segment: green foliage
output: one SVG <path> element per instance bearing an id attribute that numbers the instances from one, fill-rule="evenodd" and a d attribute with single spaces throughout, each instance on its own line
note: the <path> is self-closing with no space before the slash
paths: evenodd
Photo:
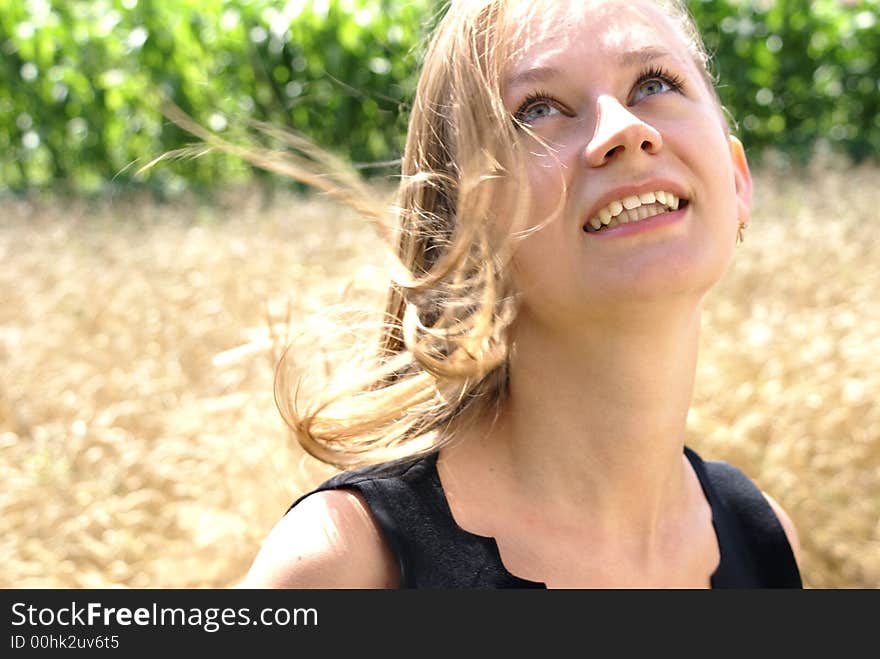
<path id="1" fill-rule="evenodd" d="M 857 162 L 880 153 L 880 0 L 724 0 L 691 0 L 689 5 L 713 57 L 722 101 L 732 114 L 751 153 L 759 156 L 770 149 L 783 152 L 789 159 L 804 161 L 810 157 L 819 145 L 844 153 Z"/>
<path id="2" fill-rule="evenodd" d="M 243 126 L 250 118 L 293 129 L 361 164 L 399 158 L 425 30 L 440 5 L 438 0 L 0 0 L 0 189 L 47 187 L 81 191 L 99 190 L 109 182 L 171 190 L 267 176 L 232 158 L 215 155 L 154 168 L 144 183 L 135 176 L 136 169 L 154 157 L 187 144 L 192 139 L 160 114 L 160 100 L 166 95 L 199 122 L 218 131 Z M 690 5 L 714 54 L 721 98 L 739 124 L 738 130 L 755 159 L 772 147 L 803 161 L 823 142 L 859 161 L 880 151 L 880 24 L 880 0 L 691 0 Z"/>
<path id="3" fill-rule="evenodd" d="M 19 189 L 37 186 L 64 187 L 78 191 L 99 190 L 107 181 L 139 185 L 135 171 L 154 157 L 190 143 L 193 139 L 161 115 L 161 98 L 168 97 L 200 123 L 218 131 L 256 120 L 297 130 L 359 162 L 372 163 L 400 156 L 408 101 L 418 72 L 413 45 L 420 43 L 422 21 L 431 14 L 426 0 L 0 0 L 0 188 Z M 148 184 L 172 191 L 188 184 L 202 186 L 263 174 L 230 157 L 211 156 L 151 169 Z"/>

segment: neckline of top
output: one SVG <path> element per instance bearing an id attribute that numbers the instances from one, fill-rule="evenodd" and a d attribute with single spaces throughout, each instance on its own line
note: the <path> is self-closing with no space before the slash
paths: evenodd
<path id="1" fill-rule="evenodd" d="M 518 576 L 509 571 L 504 563 L 495 537 L 476 534 L 461 527 L 454 518 L 437 467 L 439 451 L 435 451 L 427 456 L 427 461 L 430 468 L 430 478 L 433 486 L 432 491 L 437 495 L 437 504 L 457 533 L 488 545 L 502 572 L 514 587 L 529 588 L 548 588 L 545 582 L 532 581 Z M 696 474 L 702 490 L 712 512 L 712 525 L 719 551 L 719 562 L 710 576 L 710 588 L 718 588 L 718 579 L 726 563 L 725 545 L 719 532 L 717 517 L 718 502 L 710 483 L 701 458 L 685 445 L 684 452 Z"/>

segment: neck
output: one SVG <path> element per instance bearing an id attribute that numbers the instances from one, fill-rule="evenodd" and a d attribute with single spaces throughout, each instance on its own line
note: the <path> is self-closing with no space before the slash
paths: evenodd
<path id="1" fill-rule="evenodd" d="M 524 501 L 561 519 L 574 520 L 588 510 L 592 526 L 602 535 L 653 538 L 658 532 L 664 510 L 672 509 L 686 497 L 686 474 L 683 453 L 687 414 L 691 401 L 698 348 L 700 306 L 694 310 L 664 313 L 664 317 L 623 323 L 616 317 L 613 329 L 597 331 L 598 324 L 591 320 L 586 328 L 552 336 L 525 315 L 515 329 L 514 348 L 510 364 L 510 389 L 484 445 L 507 469 Z"/>

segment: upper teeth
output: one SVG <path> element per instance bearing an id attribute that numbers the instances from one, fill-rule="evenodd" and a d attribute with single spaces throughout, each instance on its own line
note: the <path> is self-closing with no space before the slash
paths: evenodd
<path id="1" fill-rule="evenodd" d="M 590 219 L 589 224 L 595 231 L 605 225 L 639 221 L 670 210 L 677 210 L 679 206 L 679 197 L 668 191 L 658 191 L 633 195 L 612 202 L 597 212 L 596 216 Z"/>

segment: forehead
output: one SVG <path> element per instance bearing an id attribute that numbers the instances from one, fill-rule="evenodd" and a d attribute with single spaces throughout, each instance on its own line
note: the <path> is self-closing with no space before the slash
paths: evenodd
<path id="1" fill-rule="evenodd" d="M 666 10 L 650 0 L 533 0 L 526 4 L 520 4 L 511 16 L 513 28 L 511 36 L 515 46 L 507 71 L 514 72 L 518 69 L 545 65 L 563 56 L 582 65 L 598 55 L 625 57 L 627 53 L 663 52 L 683 62 L 692 62 L 690 46 L 682 31 Z"/>

